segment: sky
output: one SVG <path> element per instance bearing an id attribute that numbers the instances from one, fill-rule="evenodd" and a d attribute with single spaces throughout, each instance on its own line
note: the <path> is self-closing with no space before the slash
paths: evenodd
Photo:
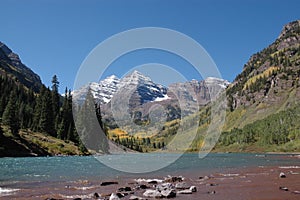
<path id="1" fill-rule="evenodd" d="M 232 81 L 242 70 L 244 65 L 252 54 L 261 50 L 273 42 L 278 36 L 283 26 L 288 22 L 300 19 L 300 0 L 288 0 L 283 2 L 278 0 L 194 0 L 68 0 L 0 0 L 0 16 L 1 20 L 0 31 L 0 41 L 4 43 L 20 56 L 22 62 L 38 74 L 46 85 L 50 85 L 52 76 L 56 73 L 60 82 L 60 92 L 64 91 L 65 87 L 72 88 L 79 68 L 95 47 L 114 35 L 131 29 L 147 27 L 159 27 L 173 30 L 181 33 L 191 38 L 200 44 L 210 56 L 218 68 L 222 78 Z M 121 77 L 130 70 L 135 69 L 145 72 L 149 71 L 150 63 L 155 63 L 156 74 L 147 74 L 157 81 L 167 86 L 171 81 L 181 80 L 200 79 L 192 65 L 181 57 L 172 53 L 154 49 L 145 49 L 128 53 L 115 60 L 111 64 L 103 74 L 94 73 L 100 78 L 113 74 Z M 120 49 L 124 44 L 120 42 Z"/>

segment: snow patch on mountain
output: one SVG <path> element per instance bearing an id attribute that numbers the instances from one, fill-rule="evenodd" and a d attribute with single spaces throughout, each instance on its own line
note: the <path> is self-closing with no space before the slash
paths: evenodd
<path id="1" fill-rule="evenodd" d="M 170 97 L 166 94 L 162 97 L 158 97 L 153 100 L 156 102 L 158 102 L 170 99 Z"/>

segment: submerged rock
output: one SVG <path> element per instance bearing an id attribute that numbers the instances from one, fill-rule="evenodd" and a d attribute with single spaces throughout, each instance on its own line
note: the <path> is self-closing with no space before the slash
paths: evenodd
<path id="1" fill-rule="evenodd" d="M 114 185 L 118 184 L 118 182 L 110 181 L 106 181 L 108 182 L 103 182 L 102 181 L 101 186 L 105 186 Z"/>
<path id="2" fill-rule="evenodd" d="M 279 189 L 284 191 L 288 191 L 290 190 L 286 187 L 279 187 Z"/>
<path id="3" fill-rule="evenodd" d="M 118 191 L 119 192 L 128 192 L 132 191 L 132 188 L 130 187 L 121 187 L 123 188 L 119 188 Z"/>
<path id="4" fill-rule="evenodd" d="M 212 191 L 210 192 L 206 192 L 209 194 L 216 194 L 216 191 Z"/>

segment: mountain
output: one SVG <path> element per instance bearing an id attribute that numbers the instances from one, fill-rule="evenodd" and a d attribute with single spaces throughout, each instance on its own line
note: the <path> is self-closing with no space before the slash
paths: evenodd
<path id="1" fill-rule="evenodd" d="M 299 81 L 300 71 L 300 19 L 284 26 L 278 38 L 270 45 L 261 51 L 253 55 L 245 65 L 242 72 L 235 79 L 231 86 L 228 88 L 227 93 L 229 103 L 230 111 L 236 114 L 239 113 L 239 119 L 233 120 L 225 127 L 229 130 L 235 127 L 242 127 L 247 124 L 266 117 L 271 114 L 275 113 L 288 108 L 296 104 L 300 97 Z M 241 111 L 246 109 L 246 111 Z"/>
<path id="2" fill-rule="evenodd" d="M 78 101 L 78 103 L 82 103 L 89 88 L 91 90 L 96 102 L 100 102 L 102 104 L 106 104 L 110 102 L 113 97 L 120 98 L 120 96 L 124 96 L 123 90 L 129 91 L 129 89 L 134 91 L 131 96 L 131 100 L 132 106 L 137 106 L 152 101 L 159 101 L 166 97 L 167 89 L 163 86 L 159 84 L 154 83 L 150 78 L 137 71 L 133 71 L 133 72 L 120 79 L 114 75 L 108 77 L 98 83 L 94 82 L 89 84 L 85 86 L 80 89 L 73 92 L 74 99 Z"/>
<path id="3" fill-rule="evenodd" d="M 193 80 L 189 82 L 172 84 L 167 87 L 155 83 L 149 78 L 136 70 L 120 79 L 114 75 L 108 77 L 98 83 L 94 82 L 87 85 L 78 90 L 74 91 L 73 95 L 76 103 L 82 104 L 84 101 L 88 90 L 91 90 L 92 93 L 96 102 L 102 103 L 102 116 L 109 121 L 113 121 L 111 106 L 112 103 L 118 103 L 114 105 L 120 105 L 128 100 L 129 112 L 138 120 L 147 119 L 149 111 L 153 105 L 159 104 L 168 110 L 168 121 L 179 118 L 184 115 L 193 112 L 200 107 L 204 106 L 210 102 L 212 96 L 216 95 L 220 88 L 224 89 L 230 84 L 228 81 L 221 79 L 209 77 L 204 81 Z M 185 109 L 181 111 L 180 107 L 184 107 Z M 184 111 L 186 113 L 180 113 Z"/>
<path id="4" fill-rule="evenodd" d="M 300 19 L 284 26 L 277 39 L 267 47 L 251 56 L 249 60 L 244 66 L 243 70 L 228 87 L 226 91 L 228 102 L 228 109 L 224 126 L 222 127 L 222 134 L 215 149 L 217 151 L 234 151 L 243 152 L 247 151 L 256 152 L 280 151 L 289 152 L 299 152 L 300 136 L 300 111 L 299 107 L 300 91 Z M 199 134 L 191 147 L 192 150 L 198 150 L 204 144 L 203 137 L 206 132 L 208 124 L 206 122 L 209 118 L 209 107 L 205 107 L 199 112 L 200 120 Z"/>
<path id="5" fill-rule="evenodd" d="M 208 78 L 204 81 L 193 80 L 185 83 L 175 83 L 170 85 L 167 90 L 168 99 L 159 103 L 168 107 L 168 114 L 172 109 L 173 118 L 169 117 L 161 130 L 149 133 L 143 131 L 142 126 L 138 130 L 128 129 L 124 132 L 117 129 L 111 130 L 111 137 L 117 141 L 121 140 L 115 135 L 120 134 L 124 137 L 128 134 L 138 131 L 138 137 L 147 137 L 151 138 L 151 142 L 136 139 L 141 148 L 146 151 L 150 151 L 159 148 L 168 149 L 164 145 L 169 143 L 180 128 L 182 111 L 175 105 L 180 105 L 175 100 L 176 98 L 182 102 L 194 102 L 198 101 L 200 108 L 199 112 L 194 116 L 187 117 L 190 123 L 199 123 L 198 133 L 188 151 L 199 151 L 210 139 L 206 140 L 206 134 L 211 122 L 211 109 L 210 98 L 216 95 L 220 88 L 225 89 L 228 104 L 226 116 L 225 124 L 216 124 L 222 132 L 214 151 L 230 152 L 233 151 L 243 152 L 247 151 L 254 152 L 266 152 L 270 151 L 283 152 L 300 152 L 300 111 L 299 107 L 300 91 L 300 19 L 284 26 L 277 39 L 267 47 L 251 56 L 249 60 L 245 65 L 241 73 L 237 75 L 232 84 L 221 79 L 213 78 Z M 186 137 L 192 136 L 192 134 L 188 129 L 188 127 L 184 127 L 185 133 L 182 137 L 182 141 Z M 149 102 L 143 105 L 148 108 L 157 102 Z M 124 139 L 119 142 L 124 144 Z M 138 123 L 142 125 L 146 123 Z"/>
<path id="6" fill-rule="evenodd" d="M 42 83 L 40 77 L 29 68 L 25 65 L 22 62 L 19 57 L 16 53 L 12 52 L 13 51 L 4 44 L 5 43 L 0 42 L 0 74 L 4 75 L 4 74 L 9 76 L 13 78 L 15 81 L 20 83 L 24 85 L 25 87 L 33 89 L 36 93 L 39 90 L 42 85 Z"/>
<path id="7" fill-rule="evenodd" d="M 212 96 L 216 96 L 218 91 L 221 89 L 226 89 L 230 84 L 230 82 L 226 80 L 218 78 L 212 77 L 208 77 L 203 81 L 193 80 L 188 82 L 171 84 L 169 87 L 169 92 L 173 92 L 173 93 L 176 97 L 173 96 L 173 98 L 177 98 L 184 102 L 192 101 L 197 102 L 199 106 L 204 106 L 210 102 Z M 172 96 L 171 93 L 170 96 Z"/>

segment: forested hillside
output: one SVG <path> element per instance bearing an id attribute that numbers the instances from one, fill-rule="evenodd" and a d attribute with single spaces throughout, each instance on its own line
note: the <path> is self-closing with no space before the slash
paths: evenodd
<path id="1" fill-rule="evenodd" d="M 21 62 L 17 54 L 13 53 L 7 46 L 2 43 L 0 45 L 0 101 L 0 156 L 52 155 L 57 154 L 81 154 L 87 151 L 81 143 L 75 128 L 72 112 L 72 98 L 71 91 L 66 90 L 64 98 L 58 93 L 59 87 L 59 82 L 57 76 L 53 76 L 51 89 L 43 85 L 40 81 L 39 76 L 35 74 Z"/>

